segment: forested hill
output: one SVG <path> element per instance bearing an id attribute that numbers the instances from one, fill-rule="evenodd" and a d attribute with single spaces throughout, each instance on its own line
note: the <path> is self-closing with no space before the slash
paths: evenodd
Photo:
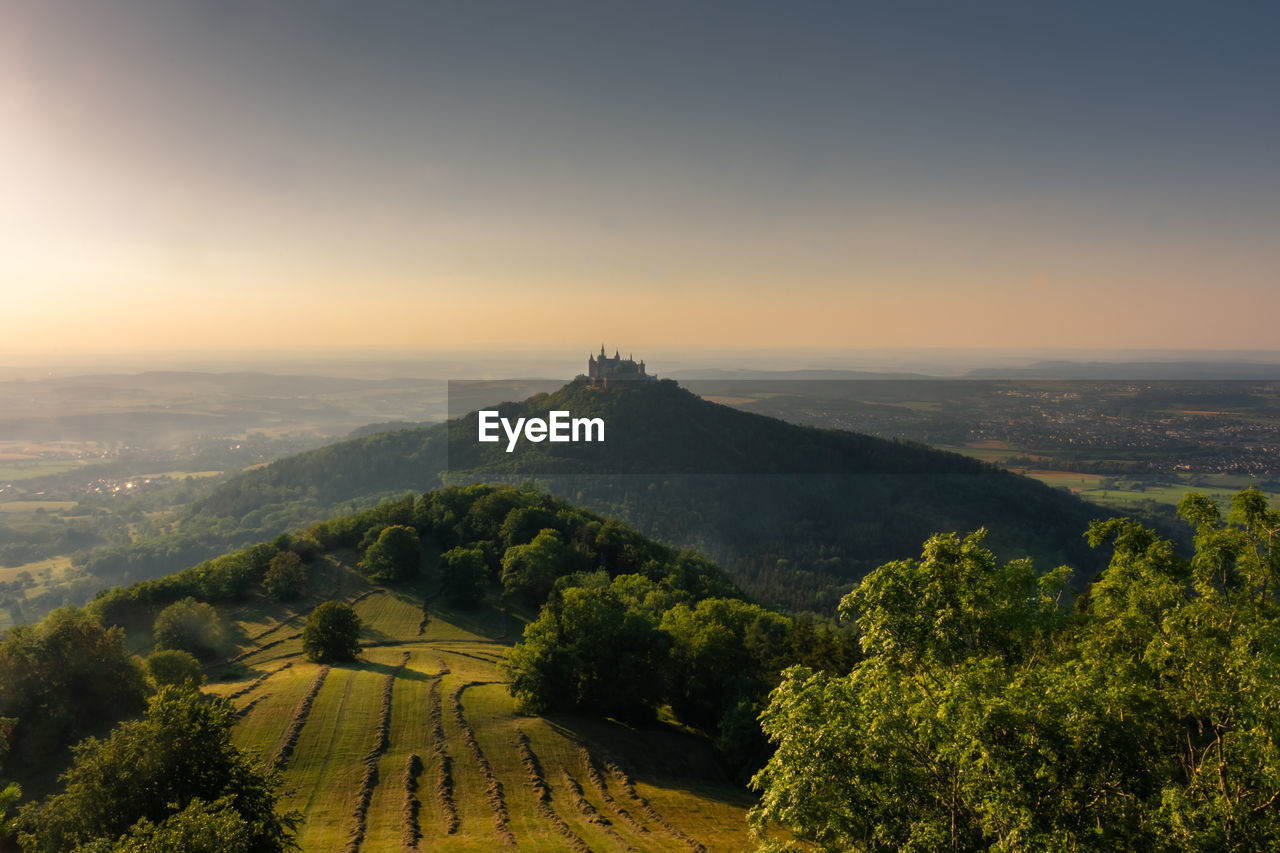
<path id="1" fill-rule="evenodd" d="M 804 427 L 702 400 L 670 381 L 602 389 L 574 382 L 555 392 L 496 407 L 506 418 L 545 416 L 550 409 L 606 420 L 604 445 L 522 444 L 513 453 L 505 452 L 506 442 L 477 444 L 475 414 L 443 424 L 366 436 L 291 457 L 233 479 L 195 507 L 178 525 L 178 535 L 238 547 L 384 497 L 434 488 L 442 483 L 533 480 L 547 490 L 624 520 L 656 539 L 693 548 L 719 561 L 752 596 L 786 607 L 830 612 L 850 583 L 880 564 L 912 554 L 934 531 L 989 529 L 988 543 L 1003 557 L 1034 555 L 1039 565 L 1071 564 L 1085 580 L 1099 567 L 1080 534 L 1103 511 L 1068 494 L 954 454 L 853 433 Z M 134 578 L 148 573 L 140 564 Z"/>
<path id="2" fill-rule="evenodd" d="M 980 462 L 918 444 L 887 440 L 853 432 L 806 427 L 704 400 L 668 379 L 660 382 L 600 388 L 574 381 L 555 392 L 495 407 L 512 424 L 519 418 L 545 418 L 550 410 L 568 411 L 574 417 L 601 418 L 607 427 L 604 443 L 528 443 L 522 439 L 510 453 L 506 436 L 496 443 L 477 442 L 478 418 L 475 412 L 450 422 L 449 461 L 451 470 L 551 474 L 563 473 L 656 475 L 661 474 L 975 474 L 986 470 Z"/>

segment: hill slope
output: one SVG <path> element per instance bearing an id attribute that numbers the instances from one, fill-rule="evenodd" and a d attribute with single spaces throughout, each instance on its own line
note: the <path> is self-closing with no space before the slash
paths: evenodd
<path id="1" fill-rule="evenodd" d="M 526 444 L 509 455 L 502 444 L 477 444 L 475 413 L 445 424 L 373 435 L 291 457 L 237 477 L 196 506 L 178 528 L 187 537 L 211 536 L 222 545 L 242 545 L 384 496 L 433 488 L 441 482 L 518 481 L 531 478 L 547 490 L 626 521 L 653 538 L 697 549 L 720 562 L 749 593 L 774 604 L 829 612 L 850 583 L 883 562 L 915 553 L 917 545 L 935 531 L 989 528 L 991 546 L 1004 557 L 1031 555 L 1042 564 L 1070 563 L 1087 578 L 1100 566 L 1080 537 L 1088 522 L 1104 512 L 1068 494 L 954 454 L 858 434 L 798 426 L 702 400 L 669 381 L 638 386 L 596 390 L 579 383 L 498 408 L 508 418 L 542 414 L 554 408 L 606 419 L 609 440 L 601 446 Z"/>
<path id="2" fill-rule="evenodd" d="M 420 587 L 389 588 L 368 584 L 342 555 L 331 555 L 312 570 L 313 582 L 353 604 L 364 623 L 362 642 L 367 647 L 360 663 L 325 667 L 303 661 L 299 617 L 264 604 L 242 608 L 234 625 L 245 635 L 232 678 L 205 689 L 233 699 L 243 716 L 234 736 L 240 745 L 257 749 L 283 769 L 287 793 L 284 804 L 303 813 L 299 839 L 303 850 L 342 850 L 360 837 L 359 851 L 442 850 L 746 850 L 745 811 L 752 799 L 726 781 L 705 743 L 667 728 L 636 730 L 571 714 L 546 718 L 517 716 L 496 665 L 519 626 L 493 611 L 460 613 L 423 603 Z"/>

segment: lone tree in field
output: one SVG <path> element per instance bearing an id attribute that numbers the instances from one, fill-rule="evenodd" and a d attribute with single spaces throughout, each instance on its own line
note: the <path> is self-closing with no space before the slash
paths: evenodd
<path id="1" fill-rule="evenodd" d="M 169 686 L 198 688 L 206 680 L 198 660 L 189 653 L 180 649 L 157 650 L 147 658 L 147 668 L 157 688 Z"/>
<path id="2" fill-rule="evenodd" d="M 308 660 L 321 663 L 353 661 L 360 651 L 358 637 L 361 624 L 359 617 L 351 606 L 342 602 L 329 601 L 318 605 L 307 618 L 303 633 L 303 650 Z"/>
<path id="3" fill-rule="evenodd" d="M 377 539 L 367 549 L 360 566 L 374 581 L 393 581 L 409 579 L 418 574 L 421 555 L 421 545 L 417 532 L 413 527 L 405 525 L 391 525 L 382 530 Z"/>
<path id="4" fill-rule="evenodd" d="M 186 651 L 198 658 L 212 658 L 218 654 L 223 638 L 223 629 L 216 609 L 210 604 L 198 601 L 192 597 L 187 597 L 170 605 L 160 612 L 154 623 L 154 637 L 158 649 L 176 649 Z"/>

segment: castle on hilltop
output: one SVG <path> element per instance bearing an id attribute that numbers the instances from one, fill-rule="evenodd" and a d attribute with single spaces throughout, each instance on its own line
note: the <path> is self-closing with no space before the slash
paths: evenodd
<path id="1" fill-rule="evenodd" d="M 586 378 L 593 384 L 607 385 L 611 382 L 653 381 L 656 377 L 647 374 L 644 361 L 636 362 L 630 355 L 624 360 L 617 350 L 612 358 L 609 358 L 602 344 L 599 356 L 589 356 Z"/>

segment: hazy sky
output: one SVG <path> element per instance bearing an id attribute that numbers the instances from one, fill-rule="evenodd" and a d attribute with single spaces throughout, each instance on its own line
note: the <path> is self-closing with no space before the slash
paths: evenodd
<path id="1" fill-rule="evenodd" d="M 1270 3 L 810 2 L 487 2 L 483 0 L 3 0 L 0 4 L 0 352 L 337 346 L 424 348 L 616 345 L 646 356 L 667 346 L 1280 348 L 1280 7 Z"/>

